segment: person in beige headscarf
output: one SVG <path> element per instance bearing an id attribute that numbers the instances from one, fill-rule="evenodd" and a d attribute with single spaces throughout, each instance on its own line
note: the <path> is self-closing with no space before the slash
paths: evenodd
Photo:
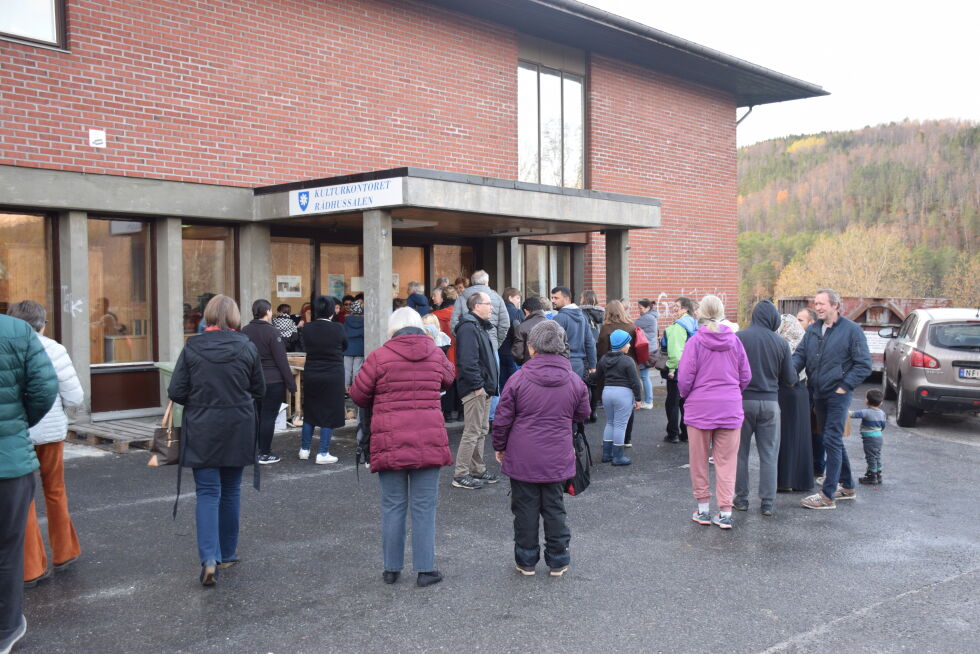
<path id="1" fill-rule="evenodd" d="M 805 372 L 801 372 L 797 383 L 790 387 L 781 386 L 778 392 L 781 422 L 780 431 L 781 440 L 777 466 L 777 489 L 782 492 L 791 491 L 811 491 L 813 486 L 813 456 L 811 442 L 810 407 L 809 394 L 805 384 Z M 791 351 L 795 351 L 803 337 L 805 331 L 795 316 L 783 314 L 776 333 L 787 341 Z"/>

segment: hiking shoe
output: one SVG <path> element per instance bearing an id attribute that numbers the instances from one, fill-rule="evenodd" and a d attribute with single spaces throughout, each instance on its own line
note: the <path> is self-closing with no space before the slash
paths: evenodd
<path id="1" fill-rule="evenodd" d="M 859 479 L 859 483 L 866 485 L 877 485 L 881 484 L 881 479 L 880 472 L 868 471 L 865 476 Z"/>
<path id="2" fill-rule="evenodd" d="M 837 506 L 835 501 L 826 497 L 822 492 L 818 492 L 801 500 L 801 505 L 806 508 L 813 509 L 836 509 Z"/>
<path id="3" fill-rule="evenodd" d="M 550 568 L 549 573 L 549 577 L 561 577 L 569 568 L 568 564 L 563 566 Z"/>
<path id="4" fill-rule="evenodd" d="M 846 500 L 852 500 L 856 498 L 856 489 L 846 489 L 839 485 L 838 489 L 835 493 L 834 498 L 835 501 Z"/>
<path id="5" fill-rule="evenodd" d="M 679 436 L 667 434 L 664 438 L 664 442 L 670 443 L 674 443 L 675 444 L 680 442 Z"/>
<path id="6" fill-rule="evenodd" d="M 536 573 L 534 566 L 528 566 L 516 565 L 516 569 L 521 575 L 529 577 L 530 576 L 534 576 Z"/>
<path id="7" fill-rule="evenodd" d="M 736 498 L 733 502 L 733 509 L 741 511 L 747 511 L 749 506 L 747 499 Z"/>
<path id="8" fill-rule="evenodd" d="M 454 487 L 473 490 L 482 488 L 484 484 L 473 477 L 469 475 L 464 475 L 466 476 L 453 478 L 451 485 Z"/>
<path id="9" fill-rule="evenodd" d="M 500 476 L 486 469 L 480 476 L 475 476 L 472 478 L 487 484 L 494 484 L 500 482 Z"/>
<path id="10" fill-rule="evenodd" d="M 769 517 L 773 516 L 774 512 L 774 508 L 772 503 L 762 503 L 760 510 L 762 515 Z"/>
<path id="11" fill-rule="evenodd" d="M 383 570 L 383 580 L 385 584 L 392 584 L 396 583 L 400 575 L 400 571 L 395 571 Z"/>
<path id="12" fill-rule="evenodd" d="M 338 457 L 332 455 L 328 453 L 318 453 L 316 457 L 316 464 L 330 464 L 338 462 Z"/>
<path id="13" fill-rule="evenodd" d="M 310 449 L 300 448 L 298 455 L 299 460 L 308 460 L 310 456 Z"/>
<path id="14" fill-rule="evenodd" d="M 719 513 L 712 518 L 711 522 L 716 525 L 722 529 L 732 529 L 733 525 L 731 516 L 724 516 Z"/>
<path id="15" fill-rule="evenodd" d="M 692 516 L 692 520 L 698 524 L 707 526 L 711 524 L 711 515 L 707 512 L 703 512 L 695 511 Z"/>
<path id="16" fill-rule="evenodd" d="M 281 459 L 279 457 L 272 454 L 268 454 L 264 455 L 258 455 L 258 463 L 262 465 L 274 464 L 280 462 Z"/>
<path id="17" fill-rule="evenodd" d="M 425 572 L 419 572 L 417 576 L 417 586 L 424 587 L 438 583 L 443 580 L 443 576 L 440 571 L 436 570 Z"/>

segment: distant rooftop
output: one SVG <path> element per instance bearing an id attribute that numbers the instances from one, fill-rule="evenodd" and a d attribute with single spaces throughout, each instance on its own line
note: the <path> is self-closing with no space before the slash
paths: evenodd
<path id="1" fill-rule="evenodd" d="M 558 43 L 602 54 L 674 76 L 732 93 L 739 107 L 765 104 L 828 95 L 822 87 L 794 78 L 574 0 L 428 0 L 434 4 L 509 26 L 520 32 Z"/>

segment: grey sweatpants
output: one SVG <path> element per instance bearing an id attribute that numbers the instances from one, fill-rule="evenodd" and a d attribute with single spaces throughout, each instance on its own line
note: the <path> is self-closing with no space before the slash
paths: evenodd
<path id="1" fill-rule="evenodd" d="M 752 437 L 754 433 L 759 459 L 759 497 L 763 503 L 772 503 L 776 495 L 778 459 L 780 440 L 780 412 L 778 400 L 743 400 L 744 421 L 742 425 L 737 465 L 735 492 L 736 501 L 745 501 L 749 493 L 749 480 L 748 461 Z"/>

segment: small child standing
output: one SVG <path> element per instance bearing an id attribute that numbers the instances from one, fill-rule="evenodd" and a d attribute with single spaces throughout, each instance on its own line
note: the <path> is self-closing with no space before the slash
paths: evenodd
<path id="1" fill-rule="evenodd" d="M 880 408 L 883 400 L 883 392 L 879 389 L 870 389 L 866 395 L 866 410 L 850 412 L 849 418 L 861 419 L 860 430 L 867 463 L 867 471 L 865 476 L 859 479 L 860 483 L 867 485 L 877 485 L 882 483 L 882 467 L 881 463 L 882 433 L 887 423 L 886 413 Z"/>
<path id="2" fill-rule="evenodd" d="M 631 465 L 631 458 L 624 456 L 625 434 L 630 417 L 634 410 L 638 408 L 641 398 L 642 386 L 635 360 L 627 355 L 631 345 L 632 336 L 624 330 L 618 329 L 609 334 L 610 350 L 599 360 L 595 376 L 596 385 L 603 385 L 602 400 L 606 416 L 606 424 L 603 436 L 602 462 L 610 462 L 615 466 Z"/>

